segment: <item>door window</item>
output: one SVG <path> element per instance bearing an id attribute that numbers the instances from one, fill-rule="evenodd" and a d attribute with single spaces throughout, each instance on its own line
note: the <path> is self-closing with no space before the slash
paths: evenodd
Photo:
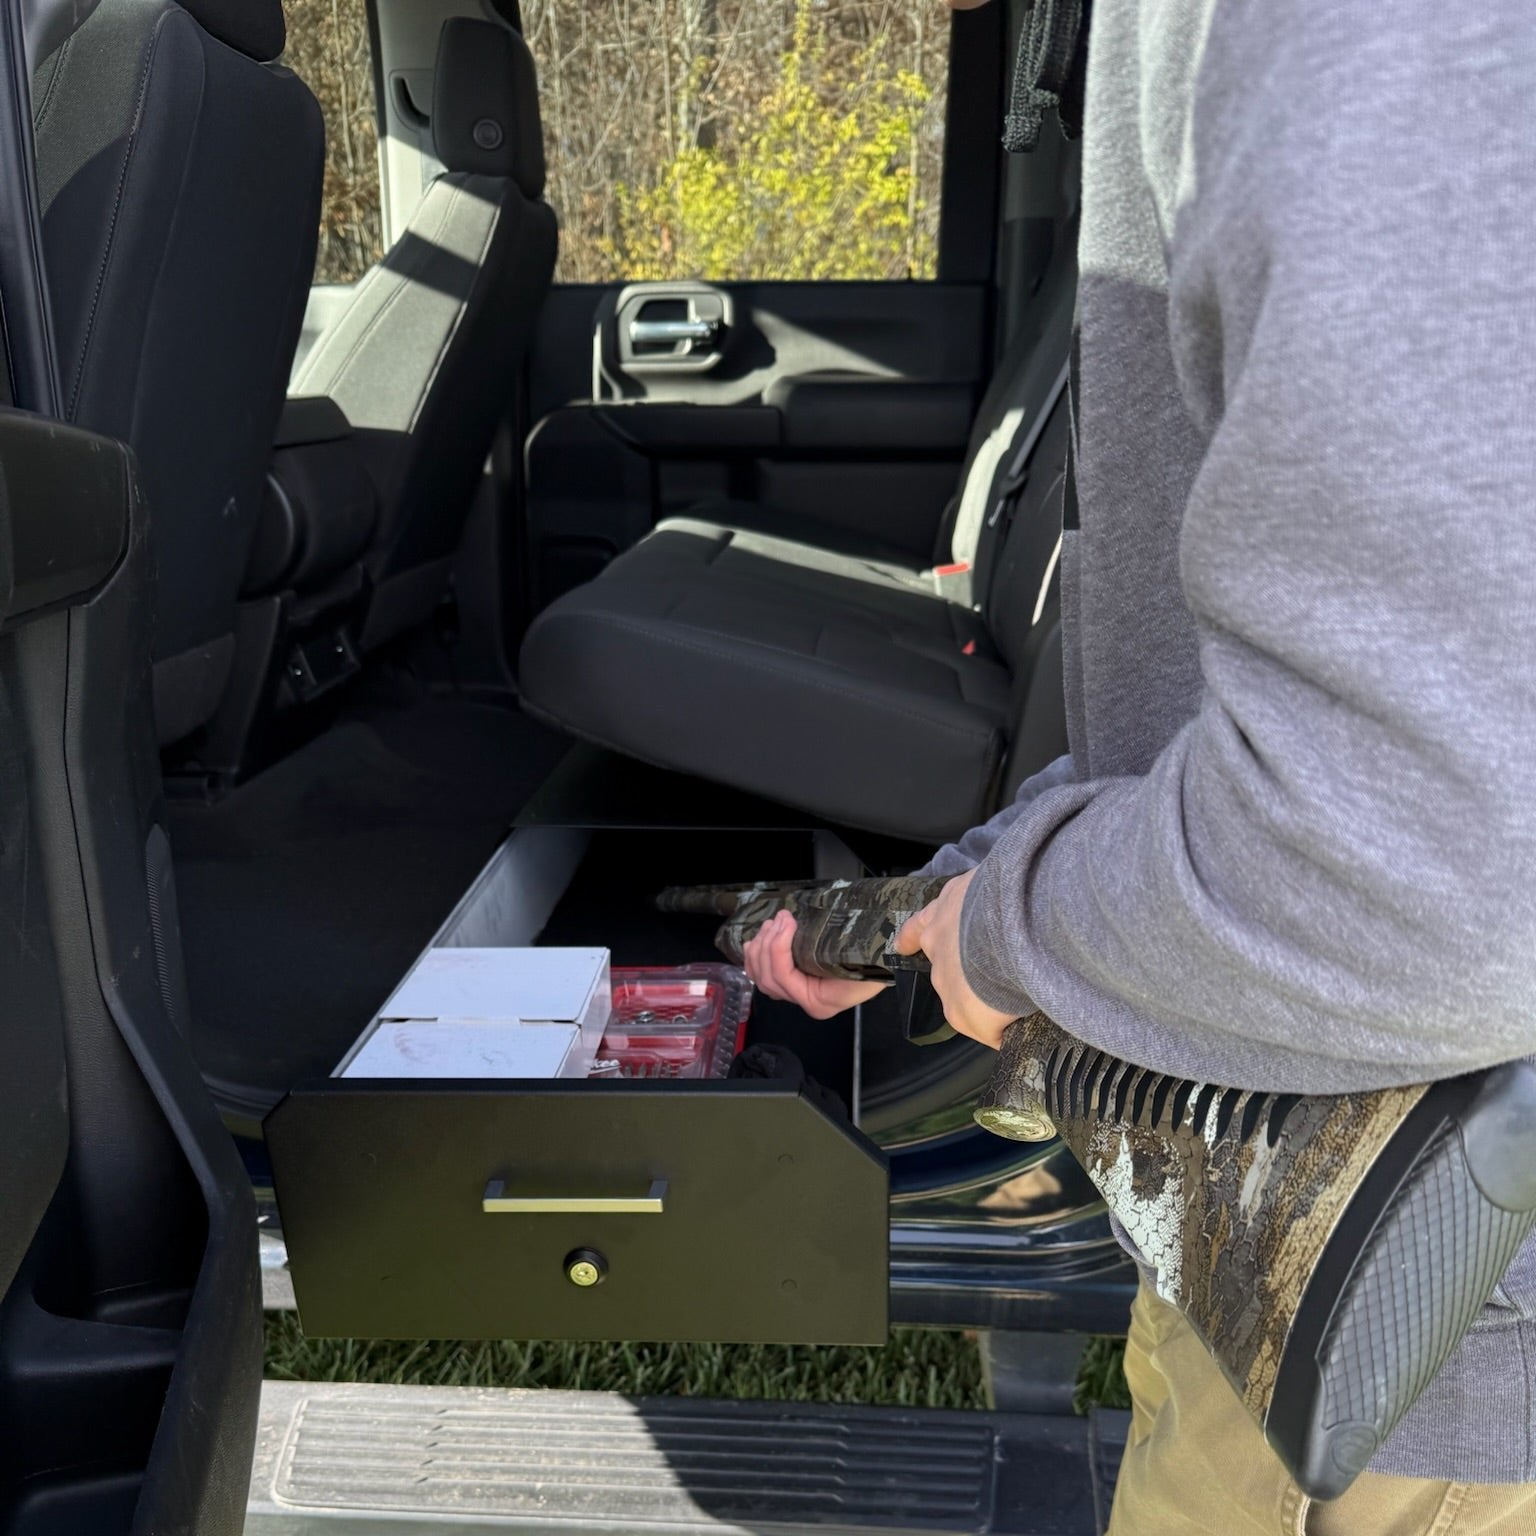
<path id="1" fill-rule="evenodd" d="M 637 280 L 901 280 L 936 276 L 949 29 L 947 14 L 934 0 L 605 0 L 573 6 L 565 0 L 521 0 L 524 28 L 538 64 L 549 166 L 548 192 L 561 222 L 559 281 L 601 283 Z"/>
<path id="2" fill-rule="evenodd" d="M 381 198 L 372 56 L 365 0 L 287 0 L 287 45 L 282 61 L 310 86 L 323 111 L 326 131 L 326 158 L 320 229 L 314 278 L 316 284 L 353 282 L 382 257 Z"/>

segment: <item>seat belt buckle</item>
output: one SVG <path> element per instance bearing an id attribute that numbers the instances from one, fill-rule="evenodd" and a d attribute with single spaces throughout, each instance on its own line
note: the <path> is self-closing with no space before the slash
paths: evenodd
<path id="1" fill-rule="evenodd" d="M 925 573 L 937 596 L 969 607 L 971 591 L 970 577 L 972 568 L 968 560 L 932 567 Z"/>

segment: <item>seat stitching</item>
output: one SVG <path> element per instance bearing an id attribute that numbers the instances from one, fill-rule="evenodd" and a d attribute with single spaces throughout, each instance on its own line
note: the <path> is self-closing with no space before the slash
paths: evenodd
<path id="1" fill-rule="evenodd" d="M 731 643 L 741 648 L 759 652 L 761 669 L 775 673 L 782 678 L 841 698 L 869 701 L 869 692 L 842 686 L 771 662 L 762 653 L 771 653 L 771 649 L 756 642 L 731 636 Z M 719 654 L 707 646 L 639 621 L 602 614 L 599 621 L 615 628 L 717 659 Z M 913 723 L 942 729 L 958 737 L 989 743 L 999 734 L 996 727 L 966 726 L 884 702 L 881 706 L 888 712 Z M 556 616 L 558 621 L 575 616 Z"/>
<path id="2" fill-rule="evenodd" d="M 133 116 L 108 226 L 105 244 L 92 295 L 76 364 L 77 371 L 67 410 L 68 419 L 73 421 L 86 371 L 85 364 L 91 350 L 102 291 L 115 253 L 115 238 L 128 176 L 140 141 L 139 134 L 142 123 L 142 111 L 152 70 L 167 21 L 179 12 L 167 11 L 157 20 L 147 53 L 136 96 Z"/>
<path id="3" fill-rule="evenodd" d="M 66 66 L 71 48 L 77 34 L 71 34 L 60 47 L 44 98 L 37 108 L 34 117 L 34 133 L 43 126 L 48 116 L 57 93 L 58 84 Z"/>

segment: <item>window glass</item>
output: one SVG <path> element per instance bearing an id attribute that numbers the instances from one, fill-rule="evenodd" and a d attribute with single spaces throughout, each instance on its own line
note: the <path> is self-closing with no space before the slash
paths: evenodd
<path id="1" fill-rule="evenodd" d="M 365 0 L 286 0 L 287 44 L 283 62 L 308 84 L 322 107 L 326 128 L 326 159 L 319 238 L 314 279 L 316 283 L 352 283 L 382 256 L 382 220 L 373 75 Z"/>
<path id="2" fill-rule="evenodd" d="M 552 0 L 521 0 L 525 30 L 539 66 L 549 172 L 548 196 L 561 220 L 558 280 L 581 283 L 655 279 L 896 280 L 936 276 L 949 14 L 933 0 Z"/>

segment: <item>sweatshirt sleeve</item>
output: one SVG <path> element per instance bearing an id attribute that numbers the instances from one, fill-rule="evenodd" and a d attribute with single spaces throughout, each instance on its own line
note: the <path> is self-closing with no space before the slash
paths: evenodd
<path id="1" fill-rule="evenodd" d="M 1068 782 L 1074 777 L 1071 755 L 1063 755 L 1021 783 L 1013 800 L 982 825 L 972 828 L 956 841 L 940 848 L 928 862 L 914 873 L 920 876 L 954 876 L 972 869 L 984 859 L 1036 798 L 1047 790 Z"/>
<path id="2" fill-rule="evenodd" d="M 971 985 L 989 1005 L 1020 1014 L 1037 1005 L 1085 1041 L 1157 1069 L 1276 1090 L 1341 1091 L 1437 1078 L 1536 1052 L 1536 259 L 1536 160 L 1529 121 L 1536 96 L 1536 31 L 1524 0 L 1450 9 L 1438 0 L 1304 0 L 1295 6 L 1217 5 L 1199 70 L 1178 206 L 1168 210 L 1171 336 L 1183 394 L 1207 446 L 1183 516 L 1178 579 L 1199 637 L 1202 702 L 1144 774 L 1061 785 L 1032 800 L 985 855 L 963 913 L 962 958 Z"/>

